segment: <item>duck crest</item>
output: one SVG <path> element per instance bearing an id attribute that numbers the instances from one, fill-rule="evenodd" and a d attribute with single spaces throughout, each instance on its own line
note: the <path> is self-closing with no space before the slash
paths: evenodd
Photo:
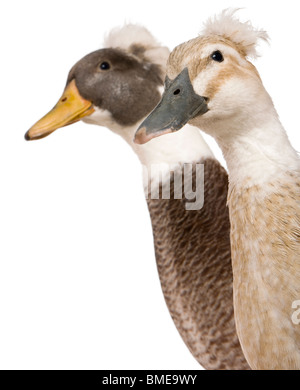
<path id="1" fill-rule="evenodd" d="M 257 58 L 258 55 L 256 47 L 259 40 L 269 42 L 269 37 L 266 31 L 254 28 L 250 21 L 242 22 L 234 16 L 238 9 L 227 9 L 222 11 L 220 15 L 215 16 L 208 19 L 203 30 L 202 30 L 201 34 L 207 37 L 214 36 L 220 36 L 234 43 L 241 54 L 247 57 Z"/>
<path id="2" fill-rule="evenodd" d="M 161 66 L 164 71 L 166 64 L 170 52 L 168 48 L 160 44 L 145 27 L 133 24 L 125 24 L 124 26 L 113 29 L 107 36 L 104 42 L 104 47 L 111 48 L 118 48 L 125 51 L 141 61 L 142 62 L 156 64 Z"/>

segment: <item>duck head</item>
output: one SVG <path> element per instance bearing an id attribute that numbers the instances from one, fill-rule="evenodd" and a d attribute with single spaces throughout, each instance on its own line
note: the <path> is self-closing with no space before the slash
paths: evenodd
<path id="1" fill-rule="evenodd" d="M 115 29 L 109 36 L 106 43 L 110 47 L 98 50 L 87 55 L 74 65 L 69 73 L 64 91 L 58 102 L 52 110 L 30 128 L 25 135 L 25 140 L 36 140 L 47 136 L 57 129 L 82 120 L 89 123 L 107 126 L 112 123 L 120 127 L 133 126 L 142 120 L 155 106 L 159 102 L 161 95 L 158 87 L 163 87 L 163 81 L 165 73 L 165 65 L 169 53 L 168 49 L 159 45 L 145 28 L 133 25 L 128 25 L 120 29 Z"/>
<path id="2" fill-rule="evenodd" d="M 267 40 L 267 35 L 264 31 L 256 30 L 248 23 L 242 23 L 234 17 L 234 11 L 226 10 L 218 17 L 208 21 L 202 35 L 178 46 L 171 52 L 167 65 L 167 75 L 165 81 L 165 89 L 161 101 L 148 117 L 143 121 L 135 135 L 135 143 L 142 144 L 160 135 L 176 131 L 183 127 L 187 122 L 202 129 L 212 135 L 218 137 L 217 131 L 224 130 L 227 119 L 235 118 L 236 122 L 245 120 L 251 109 L 262 110 L 264 106 L 260 95 L 264 89 L 258 73 L 254 65 L 247 60 L 248 56 L 256 57 L 255 47 L 258 39 Z M 253 102 L 258 104 L 253 108 Z"/>

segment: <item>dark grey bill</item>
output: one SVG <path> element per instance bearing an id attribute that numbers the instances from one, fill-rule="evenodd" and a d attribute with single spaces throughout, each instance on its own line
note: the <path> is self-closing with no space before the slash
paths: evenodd
<path id="1" fill-rule="evenodd" d="M 181 129 L 188 121 L 198 115 L 202 115 L 208 111 L 207 103 L 205 98 L 196 94 L 191 83 L 187 67 L 183 70 L 172 82 L 167 76 L 165 84 L 165 89 L 161 101 L 143 122 L 138 129 L 135 136 L 135 143 L 143 144 L 155 137 Z"/>

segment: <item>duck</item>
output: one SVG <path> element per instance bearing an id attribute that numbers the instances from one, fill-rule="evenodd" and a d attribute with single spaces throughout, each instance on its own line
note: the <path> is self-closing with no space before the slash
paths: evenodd
<path id="1" fill-rule="evenodd" d="M 143 183 L 152 225 L 157 268 L 166 304 L 177 329 L 183 340 L 196 360 L 207 370 L 250 370 L 244 356 L 236 332 L 233 309 L 232 272 L 230 246 L 230 225 L 227 204 L 228 178 L 226 170 L 219 163 L 197 128 L 186 124 L 184 132 L 171 134 L 166 138 L 159 138 L 146 145 L 137 145 L 132 141 L 137 127 L 154 108 L 161 98 L 169 49 L 161 45 L 146 28 L 130 23 L 122 27 L 113 29 L 108 35 L 102 48 L 87 55 L 76 63 L 69 72 L 64 92 L 54 108 L 28 130 L 25 136 L 25 140 L 36 140 L 47 136 L 58 128 L 80 121 L 106 127 L 123 138 L 134 150 L 143 168 Z M 183 182 L 197 180 L 197 164 L 203 167 L 204 182 L 204 204 L 196 208 L 191 200 L 175 194 L 176 177 L 181 177 L 179 192 L 183 193 Z M 166 200 L 154 194 L 160 192 L 169 184 L 170 193 Z"/>
<path id="2" fill-rule="evenodd" d="M 270 40 L 266 31 L 254 27 L 251 22 L 241 22 L 234 9 L 227 9 L 208 20 L 199 36 L 177 46 L 169 55 L 164 94 L 157 107 L 140 126 L 135 137 L 137 143 L 142 144 L 157 136 L 177 131 L 186 123 L 196 126 L 215 138 L 223 153 L 229 173 L 228 202 L 231 226 L 231 239 L 235 320 L 239 339 L 245 356 L 251 368 L 258 370 L 285 370 L 300 369 L 300 323 L 296 309 L 299 305 L 300 289 L 300 158 L 290 142 L 270 96 L 263 85 L 260 75 L 250 59 L 257 57 L 258 42 Z"/>

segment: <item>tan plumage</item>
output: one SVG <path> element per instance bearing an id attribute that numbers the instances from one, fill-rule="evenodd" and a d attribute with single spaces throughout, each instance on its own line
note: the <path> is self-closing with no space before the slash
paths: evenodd
<path id="1" fill-rule="evenodd" d="M 262 188 L 258 186 L 245 189 L 232 188 L 230 194 L 229 201 L 231 224 L 231 237 L 233 257 L 235 314 L 238 334 L 246 356 L 253 369 L 300 369 L 300 331 L 299 326 L 291 321 L 294 310 L 291 304 L 300 298 L 300 177 L 295 175 L 285 177 L 285 181 L 277 182 L 268 185 L 267 195 L 262 196 Z M 274 359 L 280 351 L 280 359 Z"/>

